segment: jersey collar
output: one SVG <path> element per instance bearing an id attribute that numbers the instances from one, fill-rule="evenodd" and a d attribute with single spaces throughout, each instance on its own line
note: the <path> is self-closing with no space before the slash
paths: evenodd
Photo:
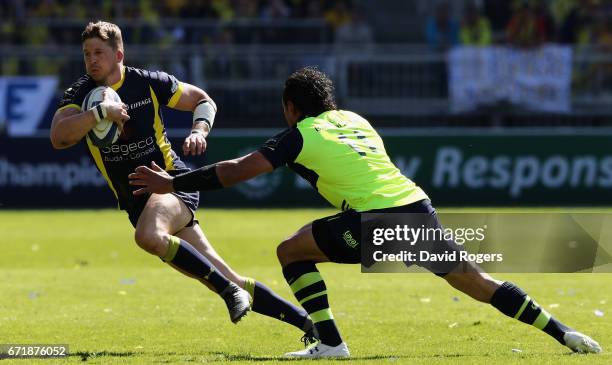
<path id="1" fill-rule="evenodd" d="M 117 90 L 121 87 L 124 81 L 125 77 L 125 66 L 122 66 L 121 69 L 121 77 L 119 81 L 109 87 L 113 88 L 112 89 L 116 91 Z"/>

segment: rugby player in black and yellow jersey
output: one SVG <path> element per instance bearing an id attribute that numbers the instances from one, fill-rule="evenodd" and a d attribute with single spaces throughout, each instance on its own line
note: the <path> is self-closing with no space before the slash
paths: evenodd
<path id="1" fill-rule="evenodd" d="M 127 211 L 130 221 L 135 228 L 135 241 L 144 250 L 159 257 L 180 272 L 198 280 L 220 295 L 226 301 L 232 322 L 237 322 L 249 310 L 251 298 L 253 311 L 287 322 L 306 332 L 303 341 L 314 337 L 312 322 L 304 310 L 279 297 L 267 287 L 253 279 L 241 276 L 234 272 L 215 251 L 203 233 L 194 215 L 198 205 L 199 193 L 178 191 L 168 195 L 148 194 L 137 196 L 133 195 L 134 188 L 128 184 L 128 175 L 137 166 L 154 162 L 172 175 L 189 171 L 173 150 L 166 135 L 161 110 L 162 105 L 180 110 L 193 112 L 193 127 L 183 146 L 184 154 L 201 154 L 206 148 L 206 138 L 213 124 L 216 108 L 215 104 L 203 90 L 190 84 L 178 81 L 175 77 L 160 71 L 155 72 L 124 66 L 124 50 L 120 28 L 113 24 L 102 21 L 88 24 L 82 34 L 83 55 L 87 73 L 66 90 L 53 119 L 50 138 L 54 147 L 60 149 L 69 147 L 81 142 L 86 144 L 94 162 L 118 200 L 120 209 Z M 109 147 L 97 148 L 86 136 L 100 117 L 105 117 L 118 124 L 122 131 L 119 140 Z M 98 109 L 81 110 L 82 103 L 89 91 L 100 85 L 109 86 L 119 94 L 122 104 L 105 99 Z"/>
<path id="2" fill-rule="evenodd" d="M 337 109 L 331 79 L 316 69 L 308 67 L 297 71 L 286 80 L 283 95 L 283 110 L 289 128 L 269 140 L 257 151 L 233 160 L 220 162 L 174 177 L 169 175 L 156 165 L 151 169 L 145 166 L 138 167 L 130 176 L 131 184 L 142 187 L 134 194 L 168 193 L 178 190 L 186 191 L 209 190 L 227 187 L 285 165 L 309 181 L 326 200 L 342 212 L 333 216 L 319 219 L 306 225 L 278 246 L 277 253 L 285 277 L 296 297 L 310 315 L 315 324 L 321 342 L 304 350 L 288 353 L 288 356 L 307 358 L 332 357 L 349 357 L 349 349 L 341 338 L 328 303 L 326 286 L 316 266 L 320 262 L 357 263 L 361 262 L 360 231 L 361 213 L 410 213 L 421 214 L 432 218 L 432 224 L 439 227 L 435 211 L 424 191 L 400 172 L 388 157 L 381 138 L 368 122 L 356 113 Z M 474 264 L 453 264 L 447 271 L 432 271 L 446 280 L 450 285 L 477 300 L 490 304 L 505 314 L 544 331 L 562 344 L 577 352 L 600 352 L 601 348 L 594 340 L 566 326 L 553 317 L 516 285 L 494 279 Z M 454 241 L 437 243 L 450 250 L 456 249 Z"/>

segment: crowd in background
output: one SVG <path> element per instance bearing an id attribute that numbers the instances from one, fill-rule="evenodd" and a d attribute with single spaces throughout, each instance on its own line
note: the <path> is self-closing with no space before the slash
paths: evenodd
<path id="1" fill-rule="evenodd" d="M 371 44 L 400 43 L 404 34 L 409 43 L 428 44 L 433 50 L 444 50 L 457 45 L 485 46 L 493 44 L 510 44 L 520 48 L 533 47 L 549 42 L 593 46 L 602 51 L 612 51 L 612 0 L 414 0 L 410 1 L 386 0 L 371 1 L 367 0 L 1 0 L 0 5 L 0 45 L 14 45 L 17 50 L 25 46 L 79 46 L 81 30 L 88 20 L 108 19 L 121 25 L 125 45 L 154 45 L 162 49 L 178 45 L 189 45 L 197 52 L 202 45 L 227 46 L 208 49 L 204 62 L 204 79 L 210 74 L 222 78 L 250 79 L 254 76 L 283 74 L 294 65 L 281 58 L 253 65 L 254 61 L 225 55 L 223 50 L 236 45 L 259 44 L 333 44 L 341 47 L 339 53 L 350 45 L 361 52 Z M 56 52 L 17 57 L 8 50 L 0 55 L 0 70 L 4 75 L 59 74 L 68 80 L 81 70 L 79 59 L 71 56 L 72 64 L 61 57 L 66 56 Z M 164 66 L 183 76 L 188 73 L 185 59 L 173 60 L 170 66 L 153 56 L 145 67 Z M 407 23 L 420 34 L 415 36 L 403 28 Z M 393 29 L 401 38 L 388 36 Z M 395 20 L 390 28 L 387 18 Z"/>
<path id="2" fill-rule="evenodd" d="M 231 47 L 235 45 L 260 44 L 321 44 L 358 45 L 371 44 L 375 41 L 372 28 L 353 0 L 2 0 L 0 4 L 0 44 L 18 46 L 44 46 L 52 49 L 57 46 L 79 46 L 82 28 L 89 20 L 108 19 L 121 26 L 124 42 L 128 50 L 135 45 L 154 45 L 164 50 L 177 45 L 199 46 L 210 45 Z M 82 70 L 80 58 L 71 57 L 69 62 L 61 53 L 50 57 L 38 53 L 36 57 L 14 57 L 9 51 L 0 56 L 0 72 L 5 75 L 49 74 L 61 75 L 62 85 Z M 228 57 L 222 50 L 206 52 L 204 72 L 220 77 L 250 78 L 253 73 L 261 74 L 263 65 L 259 64 L 254 68 L 250 60 Z M 180 76 L 187 75 L 185 58 L 173 60 L 171 65 L 165 64 L 156 57 L 151 57 L 147 63 L 137 64 L 131 59 L 131 64 L 143 67 L 165 67 Z M 286 73 L 285 62 L 278 66 L 279 60 L 274 60 L 269 74 Z"/>
<path id="3" fill-rule="evenodd" d="M 129 44 L 176 43 L 182 44 L 235 43 L 239 44 L 262 43 L 313 43 L 332 42 L 337 38 L 339 42 L 372 41 L 371 27 L 367 26 L 351 0 L 160 0 L 3 0 L 0 4 L 0 43 L 20 45 L 27 44 L 79 44 L 80 29 L 90 19 L 110 19 L 121 25 L 125 42 Z M 300 19 L 300 27 L 292 27 L 295 19 Z M 27 24 L 28 32 L 22 31 Z"/>
<path id="4" fill-rule="evenodd" d="M 358 61 L 346 64 L 345 88 L 352 96 L 367 98 L 381 90 L 396 97 L 410 97 L 411 92 L 432 99 L 448 97 L 447 63 L 441 53 L 433 52 L 433 62 L 413 64 L 365 62 L 359 56 L 368 54 L 365 46 L 392 43 L 417 44 L 407 49 L 422 53 L 425 48 L 442 51 L 457 45 L 484 46 L 495 44 L 508 44 L 521 48 L 535 47 L 545 43 L 570 44 L 612 53 L 612 0 L 0 0 L 0 72 L 1 76 L 20 75 L 58 75 L 61 91 L 84 72 L 79 50 L 81 32 L 87 21 L 101 19 L 113 21 L 121 27 L 128 52 L 128 64 L 149 69 L 163 69 L 186 81 L 213 88 L 216 99 L 229 110 L 241 115 L 262 115 L 278 106 L 277 90 L 265 83 L 282 78 L 292 69 L 314 63 L 333 76 L 336 56 L 353 47 L 347 54 L 354 55 Z M 612 64 L 607 58 L 602 62 L 574 62 L 572 91 L 588 95 L 608 95 L 612 78 Z M 260 44 L 281 44 L 284 52 L 291 44 L 301 52 L 269 53 Z M 133 58 L 131 51 L 136 45 L 151 45 L 156 47 L 141 48 Z M 372 90 L 369 85 L 381 85 L 396 85 Z M 183 51 L 182 57 L 161 50 Z M 257 45 L 253 47 L 234 47 L 237 45 Z M 324 46 L 308 48 L 304 44 Z M 376 55 L 385 55 L 383 51 L 376 50 Z"/>
<path id="5" fill-rule="evenodd" d="M 232 43 L 237 44 L 260 43 L 358 43 L 385 42 L 384 34 L 374 34 L 375 24 L 371 24 L 364 10 L 365 0 L 107 0 L 2 0 L 0 4 L 0 44 L 78 44 L 81 25 L 90 19 L 114 19 L 123 27 L 126 44 L 182 44 Z M 547 42 L 612 46 L 612 0 L 441 0 L 435 2 L 424 21 L 419 14 L 407 14 L 406 20 L 424 22 L 422 41 L 434 47 L 443 48 L 459 44 L 486 45 L 505 42 L 521 47 L 535 46 Z M 459 3 L 464 8 L 458 13 L 449 10 Z M 291 26 L 297 18 L 304 26 L 295 29 Z M 168 23 L 168 19 L 180 19 L 184 21 Z"/>
<path id="6" fill-rule="evenodd" d="M 612 47 L 612 1 L 603 0 L 482 0 L 480 1 L 468 1 L 461 17 L 453 16 L 449 10 L 449 3 L 444 1 L 438 3 L 431 15 L 427 18 L 425 29 L 427 43 L 434 47 L 442 48 L 461 44 L 483 46 L 498 43 L 507 43 L 519 47 L 531 47 L 552 42 L 556 43 L 600 46 L 606 48 Z"/>
<path id="7" fill-rule="evenodd" d="M 467 0 L 460 15 L 451 13 L 450 1 L 442 0 L 435 5 L 426 20 L 424 33 L 428 45 L 434 49 L 443 50 L 457 45 L 484 46 L 495 44 L 508 44 L 520 48 L 534 48 L 546 43 L 571 44 L 580 47 L 588 47 L 588 50 L 604 53 L 612 52 L 612 0 Z M 573 71 L 573 91 L 584 90 L 588 93 L 608 93 L 610 82 L 612 82 L 612 65 L 608 62 L 589 63 L 577 63 Z M 439 72 L 445 72 L 443 67 Z"/>

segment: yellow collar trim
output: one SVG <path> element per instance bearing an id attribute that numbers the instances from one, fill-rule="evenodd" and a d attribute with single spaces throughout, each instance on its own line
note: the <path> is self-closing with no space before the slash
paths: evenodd
<path id="1" fill-rule="evenodd" d="M 119 81 L 112 85 L 110 85 L 111 88 L 116 91 L 117 90 L 121 87 L 124 81 L 125 77 L 125 66 L 122 66 L 121 69 L 121 77 Z"/>

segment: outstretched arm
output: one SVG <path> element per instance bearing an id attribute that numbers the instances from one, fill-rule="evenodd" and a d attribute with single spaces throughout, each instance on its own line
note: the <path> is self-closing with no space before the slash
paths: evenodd
<path id="1" fill-rule="evenodd" d="M 273 165 L 259 152 L 253 152 L 247 155 L 231 160 L 223 161 L 212 165 L 208 165 L 194 171 L 172 177 L 153 162 L 151 168 L 144 166 L 137 167 L 134 173 L 129 175 L 130 184 L 141 187 L 132 193 L 136 195 L 141 195 L 147 193 L 170 193 L 176 191 L 194 191 L 222 189 L 250 179 L 264 173 L 273 171 Z"/>

